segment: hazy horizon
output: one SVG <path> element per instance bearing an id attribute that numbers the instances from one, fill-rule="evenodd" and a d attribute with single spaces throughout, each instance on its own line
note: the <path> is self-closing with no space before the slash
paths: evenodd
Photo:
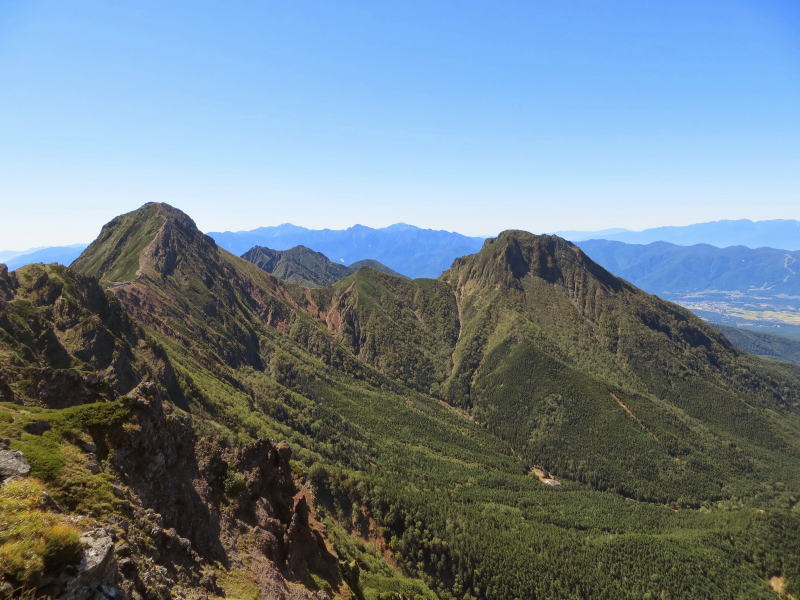
<path id="1" fill-rule="evenodd" d="M 398 225 L 405 225 L 423 229 L 445 231 L 470 237 L 487 238 L 496 236 L 503 230 L 487 233 L 467 233 L 450 228 L 442 227 L 428 227 L 418 224 L 399 221 L 382 225 L 375 226 L 362 223 L 356 223 L 340 227 L 309 227 L 298 223 L 288 222 L 259 225 L 254 225 L 241 229 L 227 229 L 203 228 L 198 223 L 198 228 L 205 233 L 235 233 L 252 231 L 260 228 L 279 227 L 285 225 L 293 226 L 313 230 L 321 230 L 326 229 L 339 231 L 358 226 L 363 226 L 375 229 L 382 229 Z M 747 221 L 757 223 L 768 221 L 798 221 L 798 219 L 750 219 L 745 217 L 736 219 L 718 219 L 696 223 L 676 224 L 672 223 L 639 229 L 616 227 L 597 229 L 576 229 L 536 230 L 517 227 L 510 227 L 505 229 L 520 229 L 539 234 L 550 234 L 563 235 L 571 233 L 582 234 L 609 232 L 625 232 L 636 233 L 664 227 L 682 227 L 692 225 L 700 225 L 717 222 Z M 19 255 L 50 247 L 64 247 L 85 245 L 91 243 L 98 235 L 102 226 L 118 215 L 115 214 L 98 226 L 96 232 L 88 238 L 80 240 L 61 243 L 45 243 L 32 246 L 18 247 L 5 246 L 0 248 L 0 263 L 3 257 L 10 254 Z M 177 206 L 181 210 L 192 216 L 191 214 Z"/>
<path id="2" fill-rule="evenodd" d="M 396 222 L 485 236 L 509 228 L 543 231 L 649 228 L 746 217 L 756 220 L 797 217 L 800 183 L 800 43 L 796 35 L 800 9 L 792 2 L 709 1 L 648 4 L 627 0 L 596 4 L 410 2 L 401 4 L 346 3 L 159 3 L 149 0 L 128 5 L 91 0 L 78 4 L 8 1 L 0 10 L 0 190 L 0 247 L 15 249 L 90 241 L 109 219 L 149 201 L 169 202 L 191 215 L 202 230 L 233 231 L 288 222 L 311 228 L 342 228 L 358 223 L 378 228 Z"/>

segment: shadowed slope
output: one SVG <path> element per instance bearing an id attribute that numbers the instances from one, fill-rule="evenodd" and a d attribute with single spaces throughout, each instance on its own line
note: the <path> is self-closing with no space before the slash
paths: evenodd
<path id="1" fill-rule="evenodd" d="M 260 246 L 254 246 L 241 257 L 256 265 L 266 272 L 282 280 L 308 287 L 325 287 L 333 284 L 361 268 L 367 267 L 399 277 L 404 277 L 375 260 L 362 260 L 347 266 L 330 261 L 324 254 L 314 251 L 304 246 L 297 246 L 288 250 L 280 251 Z"/>
<path id="2" fill-rule="evenodd" d="M 310 287 L 322 287 L 330 285 L 347 276 L 351 271 L 347 266 L 334 263 L 321 253 L 312 250 L 303 246 L 299 246 L 283 251 L 274 250 L 260 246 L 255 246 L 241 256 L 267 272 L 282 280 Z"/>

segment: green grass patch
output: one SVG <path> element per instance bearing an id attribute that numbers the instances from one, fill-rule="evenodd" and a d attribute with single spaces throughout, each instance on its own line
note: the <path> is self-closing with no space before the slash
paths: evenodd
<path id="1" fill-rule="evenodd" d="M 261 596 L 257 585 L 253 577 L 249 572 L 239 569 L 234 569 L 228 570 L 220 568 L 216 572 L 216 579 L 219 586 L 224 591 L 224 596 L 218 598 L 228 600 L 259 600 Z"/>
<path id="2" fill-rule="evenodd" d="M 43 510 L 44 484 L 32 478 L 21 478 L 7 483 L 0 488 L 0 579 L 9 580 L 22 589 L 36 587 L 45 573 L 54 572 L 68 564 L 76 563 L 81 557 L 80 531 L 65 520 L 64 516 Z"/>

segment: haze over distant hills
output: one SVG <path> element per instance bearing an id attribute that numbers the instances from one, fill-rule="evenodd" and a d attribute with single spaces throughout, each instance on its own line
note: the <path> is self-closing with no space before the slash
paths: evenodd
<path id="1" fill-rule="evenodd" d="M 681 245 L 708 244 L 721 247 L 741 245 L 753 248 L 768 247 L 792 250 L 800 250 L 800 220 L 776 220 L 754 221 L 742 219 L 740 220 L 724 220 L 681 226 L 668 226 L 636 231 L 625 230 L 579 231 L 564 231 L 557 234 L 575 242 L 593 239 L 604 239 L 639 244 L 645 244 L 658 241 L 663 241 Z"/>
<path id="2" fill-rule="evenodd" d="M 376 260 L 396 271 L 413 278 L 422 277 L 437 277 L 450 266 L 456 257 L 473 253 L 480 249 L 484 238 L 467 236 L 454 232 L 426 229 L 399 223 L 383 228 L 376 229 L 360 225 L 341 230 L 324 229 L 315 230 L 288 224 L 238 232 L 212 232 L 208 234 L 221 246 L 233 254 L 240 255 L 254 246 L 264 246 L 278 250 L 284 250 L 301 245 L 322 253 L 333 261 L 348 264 L 367 258 Z"/>
<path id="3" fill-rule="evenodd" d="M 765 247 L 753 249 L 742 246 L 734 246 L 722 248 L 706 244 L 681 246 L 665 242 L 655 242 L 643 245 L 604 240 L 588 240 L 577 243 L 586 253 L 610 271 L 654 294 L 711 290 L 735 290 L 744 291 L 756 289 L 776 293 L 800 293 L 800 251 L 788 251 Z"/>
<path id="4" fill-rule="evenodd" d="M 765 332 L 799 337 L 800 331 L 800 252 L 761 247 L 756 249 L 739 246 L 720 248 L 706 244 L 683 246 L 662 242 L 655 242 L 643 245 L 604 240 L 590 240 L 577 243 L 589 255 L 607 269 L 651 293 L 680 304 L 712 322 Z"/>
<path id="5" fill-rule="evenodd" d="M 10 270 L 14 270 L 18 268 L 29 264 L 40 263 L 48 264 L 53 263 L 68 265 L 76 259 L 87 246 L 87 244 L 74 244 L 74 245 L 37 248 L 21 252 L 8 252 L 4 253 L 6 258 L 0 258 L 0 260 L 6 264 Z"/>
<path id="6" fill-rule="evenodd" d="M 289 224 L 262 227 L 248 231 L 208 233 L 216 242 L 230 252 L 240 255 L 257 245 L 279 250 L 286 250 L 301 245 L 323 253 L 335 263 L 348 264 L 367 258 L 374 259 L 396 271 L 411 277 L 436 277 L 451 265 L 455 258 L 478 251 L 484 238 L 464 235 L 454 232 L 434 230 L 400 223 L 382 228 L 374 228 L 358 225 L 342 230 L 325 229 L 317 230 Z M 578 242 L 598 239 L 635 244 L 668 243 L 682 246 L 704 244 L 718 247 L 739 246 L 750 248 L 770 248 L 800 251 L 800 220 L 751 221 L 747 220 L 724 220 L 684 226 L 670 226 L 637 231 L 616 228 L 597 231 L 562 231 L 557 235 Z M 0 257 L 11 269 L 37 262 L 70 264 L 85 247 L 85 243 L 69 246 L 45 247 L 22 251 L 2 251 Z M 695 254 L 709 256 L 708 250 L 692 249 L 682 255 Z M 604 266 L 614 269 L 613 265 L 604 262 Z M 627 273 L 613 271 L 623 277 Z M 652 259 L 652 249 L 646 252 Z"/>

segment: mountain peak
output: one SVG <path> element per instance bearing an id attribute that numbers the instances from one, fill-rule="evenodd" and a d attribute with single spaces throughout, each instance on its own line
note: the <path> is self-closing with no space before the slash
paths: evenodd
<path id="1" fill-rule="evenodd" d="M 105 284 L 123 283 L 134 280 L 147 273 L 162 275 L 171 275 L 185 256 L 217 251 L 215 241 L 201 233 L 193 221 L 187 214 L 168 204 L 151 202 L 134 211 L 117 217 L 103 227 L 99 236 L 71 266 L 80 272 L 97 277 Z"/>
<path id="2" fill-rule="evenodd" d="M 521 287 L 523 279 L 531 277 L 572 289 L 578 279 L 590 278 L 607 291 L 620 289 L 626 284 L 592 261 L 580 248 L 560 237 L 553 235 L 538 235 L 520 230 L 505 230 L 495 238 L 487 239 L 479 253 L 457 259 L 450 270 L 442 276 L 451 280 L 454 276 L 460 281 L 474 280 L 485 283 Z"/>
<path id="3" fill-rule="evenodd" d="M 286 250 L 277 250 L 257 245 L 242 255 L 242 258 L 254 264 L 263 270 L 280 279 L 308 287 L 323 287 L 331 284 L 347 276 L 351 272 L 348 267 L 332 262 L 324 254 L 315 251 L 303 245 L 298 245 Z"/>
<path id="4" fill-rule="evenodd" d="M 298 245 L 287 250 L 277 250 L 257 245 L 242 255 L 242 258 L 254 264 L 277 278 L 307 287 L 327 287 L 364 267 L 368 267 L 394 276 L 405 277 L 375 260 L 369 259 L 358 261 L 348 266 L 331 261 L 322 253 L 313 250 L 303 245 Z"/>

